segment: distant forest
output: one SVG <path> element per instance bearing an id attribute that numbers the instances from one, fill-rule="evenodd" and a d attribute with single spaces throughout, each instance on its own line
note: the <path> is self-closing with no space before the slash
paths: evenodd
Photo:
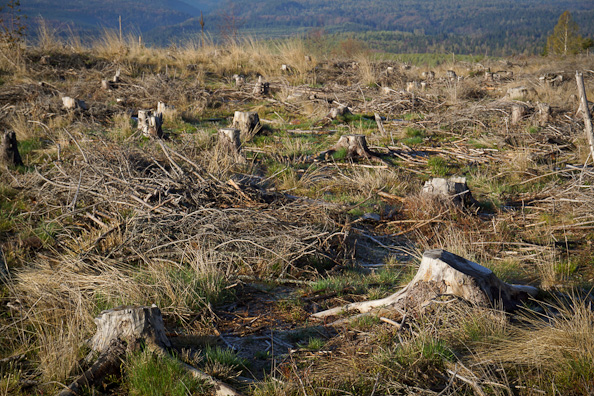
<path id="1" fill-rule="evenodd" d="M 206 31 L 214 40 L 230 37 L 252 36 L 259 38 L 276 38 L 292 36 L 305 37 L 313 32 L 326 34 L 337 40 L 348 38 L 359 40 L 372 49 L 384 52 L 405 53 L 419 53 L 432 52 L 487 55 L 534 54 L 541 52 L 562 11 L 569 10 L 580 27 L 582 36 L 594 37 L 594 7 L 591 0 L 493 0 L 486 2 L 471 0 L 292 0 L 285 1 L 269 0 L 240 0 L 223 2 L 212 0 L 103 0 L 30 0 L 23 3 L 22 12 L 28 15 L 31 25 L 35 23 L 36 17 L 41 16 L 60 30 L 95 35 L 100 29 L 117 27 L 118 16 L 122 16 L 124 31 L 142 34 L 146 42 L 161 45 L 178 44 L 200 33 L 199 14 L 203 11 Z"/>

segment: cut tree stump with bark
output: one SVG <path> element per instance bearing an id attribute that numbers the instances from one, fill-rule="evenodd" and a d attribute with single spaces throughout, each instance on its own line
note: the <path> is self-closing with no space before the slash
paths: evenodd
<path id="1" fill-rule="evenodd" d="M 551 108 L 549 104 L 545 103 L 538 103 L 537 107 L 538 109 L 538 113 L 539 125 L 542 127 L 546 126 L 550 121 L 551 117 Z"/>
<path id="2" fill-rule="evenodd" d="M 171 348 L 171 344 L 166 335 L 160 309 L 155 305 L 148 307 L 120 307 L 102 312 L 95 320 L 98 329 L 89 343 L 91 348 L 100 354 L 95 363 L 68 387 L 60 392 L 57 396 L 71 396 L 80 394 L 83 387 L 92 387 L 100 385 L 107 375 L 119 374 L 121 364 L 126 354 L 141 347 L 146 348 L 156 353 L 164 358 L 173 360 L 179 363 L 192 375 L 210 382 L 214 386 L 216 396 L 241 396 L 239 392 L 201 371 L 179 361 L 168 353 L 167 349 Z"/>
<path id="3" fill-rule="evenodd" d="M 328 117 L 333 120 L 338 118 L 339 116 L 343 116 L 347 115 L 351 113 L 347 106 L 343 105 L 331 109 L 329 114 Z"/>
<path id="4" fill-rule="evenodd" d="M 459 297 L 473 304 L 485 307 L 502 308 L 507 311 L 513 311 L 529 298 L 536 296 L 538 288 L 524 285 L 512 285 L 502 281 L 489 269 L 454 254 L 441 249 L 425 251 L 420 266 L 414 278 L 401 290 L 383 299 L 353 303 L 312 314 L 313 318 L 324 318 L 351 311 L 355 313 L 369 313 L 377 308 L 392 309 L 406 312 L 419 309 L 435 298 L 441 295 L 451 295 Z"/>
<path id="5" fill-rule="evenodd" d="M 525 117 L 528 112 L 528 107 L 522 104 L 515 104 L 512 106 L 511 121 L 511 125 L 516 125 Z"/>
<path id="6" fill-rule="evenodd" d="M 153 114 L 152 110 L 138 110 L 138 124 L 137 128 L 142 131 L 143 135 L 152 138 L 162 138 L 163 136 L 162 126 L 163 122 L 163 114 L 159 113 Z"/>
<path id="7" fill-rule="evenodd" d="M 218 130 L 218 136 L 217 149 L 227 152 L 230 154 L 239 154 L 241 149 L 241 141 L 240 136 L 241 130 L 234 128 L 223 128 Z"/>
<path id="8" fill-rule="evenodd" d="M 22 159 L 18 150 L 18 143 L 15 131 L 8 131 L 3 134 L 0 146 L 0 161 L 3 165 L 10 166 L 19 166 L 23 165 Z"/>
<path id="9" fill-rule="evenodd" d="M 236 129 L 239 129 L 243 140 L 250 140 L 253 136 L 257 134 L 261 128 L 260 121 L 259 117 L 257 112 L 247 112 L 235 111 L 233 120 L 232 127 Z"/>
<path id="10" fill-rule="evenodd" d="M 425 183 L 421 192 L 422 195 L 431 196 L 447 201 L 459 206 L 466 207 L 470 207 L 476 205 L 477 201 L 474 199 L 468 186 L 465 177 L 452 177 L 448 179 L 442 178 L 434 178 L 426 182 Z"/>
<path id="11" fill-rule="evenodd" d="M 381 162 L 385 164 L 385 161 L 381 159 L 378 155 L 374 153 L 368 148 L 365 135 L 355 134 L 351 135 L 342 135 L 336 144 L 328 150 L 323 152 L 318 155 L 318 160 L 324 160 L 329 158 L 334 153 L 340 150 L 346 150 L 347 155 L 346 156 L 348 159 L 363 158 L 374 160 Z"/>
<path id="12" fill-rule="evenodd" d="M 259 76 L 258 81 L 255 85 L 254 87 L 253 94 L 256 95 L 261 96 L 265 96 L 269 94 L 270 90 L 270 84 L 267 82 L 265 82 L 262 76 Z"/>
<path id="13" fill-rule="evenodd" d="M 66 96 L 65 96 L 60 99 L 62 99 L 63 107 L 70 110 L 75 109 L 89 110 L 87 105 L 84 101 L 70 97 Z"/>

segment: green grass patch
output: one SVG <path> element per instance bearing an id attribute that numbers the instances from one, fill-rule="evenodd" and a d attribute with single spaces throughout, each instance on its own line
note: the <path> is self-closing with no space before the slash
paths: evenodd
<path id="1" fill-rule="evenodd" d="M 449 168 L 445 159 L 439 156 L 435 156 L 428 159 L 428 166 L 431 173 L 435 176 L 444 177 L 450 172 L 450 168 Z"/>
<path id="2" fill-rule="evenodd" d="M 129 356 L 125 364 L 124 388 L 126 388 L 131 396 L 174 396 L 203 395 L 209 393 L 209 388 L 204 382 L 193 377 L 183 368 L 181 364 L 172 359 L 157 356 L 151 352 L 145 351 L 146 352 L 136 353 Z"/>

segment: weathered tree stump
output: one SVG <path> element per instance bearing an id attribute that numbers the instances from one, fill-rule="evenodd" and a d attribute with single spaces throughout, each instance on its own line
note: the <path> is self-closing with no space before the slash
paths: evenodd
<path id="1" fill-rule="evenodd" d="M 233 78 L 235 81 L 236 88 L 241 88 L 245 83 L 245 77 L 240 75 L 235 74 L 234 76 L 233 74 Z"/>
<path id="2" fill-rule="evenodd" d="M 138 123 L 137 128 L 142 131 L 143 135 L 152 138 L 163 138 L 162 124 L 163 126 L 163 114 L 159 113 L 153 114 L 152 110 L 138 110 Z"/>
<path id="3" fill-rule="evenodd" d="M 346 150 L 346 158 L 350 159 L 359 158 L 363 158 L 377 161 L 386 164 L 386 162 L 368 148 L 365 135 L 354 134 L 352 135 L 342 135 L 336 144 L 328 150 L 323 152 L 318 155 L 318 160 L 327 160 L 334 152 L 341 150 Z"/>
<path id="4" fill-rule="evenodd" d="M 70 110 L 71 109 L 76 109 L 78 108 L 83 110 L 87 110 L 89 108 L 88 107 L 84 101 L 70 97 L 66 96 L 65 96 L 60 99 L 62 99 L 63 107 Z"/>
<path id="5" fill-rule="evenodd" d="M 435 72 L 431 71 L 426 71 L 428 72 L 422 72 L 421 76 L 422 76 L 423 79 L 429 80 L 433 80 L 435 77 Z"/>
<path id="6" fill-rule="evenodd" d="M 484 76 L 484 80 L 488 82 L 493 82 L 494 80 L 494 73 L 493 73 L 489 71 L 485 71 Z"/>
<path id="7" fill-rule="evenodd" d="M 146 348 L 168 359 L 177 360 L 166 351 L 172 346 L 166 335 L 161 312 L 157 306 L 147 307 L 120 307 L 102 312 L 95 320 L 97 331 L 90 341 L 90 347 L 101 354 L 91 367 L 69 386 L 58 394 L 58 396 L 72 396 L 80 394 L 83 387 L 99 386 L 107 375 L 119 374 L 121 363 L 127 353 L 141 347 Z M 237 396 L 242 395 L 229 386 L 194 368 L 180 362 L 192 375 L 209 381 L 214 387 L 216 396 Z"/>
<path id="8" fill-rule="evenodd" d="M 506 95 L 510 100 L 521 100 L 525 98 L 528 94 L 528 89 L 525 87 L 515 87 L 513 88 L 508 88 Z"/>
<path id="9" fill-rule="evenodd" d="M 470 207 L 477 204 L 477 202 L 472 196 L 465 177 L 452 177 L 448 179 L 442 178 L 434 178 L 426 182 L 425 183 L 421 192 L 424 195 L 435 197 L 462 207 Z"/>
<path id="10" fill-rule="evenodd" d="M 256 95 L 260 96 L 264 96 L 268 95 L 270 90 L 270 86 L 268 82 L 265 82 L 262 76 L 259 76 L 258 81 L 255 85 L 253 90 L 253 94 Z"/>
<path id="11" fill-rule="evenodd" d="M 239 154 L 241 149 L 241 142 L 240 135 L 241 133 L 239 129 L 231 128 L 224 128 L 218 130 L 218 138 L 217 147 L 218 149 L 231 154 Z"/>
<path id="12" fill-rule="evenodd" d="M 409 81 L 411 82 L 407 82 L 406 91 L 410 93 L 411 93 L 418 89 L 419 85 L 420 84 L 416 81 Z"/>
<path id="13" fill-rule="evenodd" d="M 514 104 L 512 107 L 511 120 L 512 121 L 510 121 L 512 125 L 516 125 L 525 117 L 528 112 L 528 108 L 525 105 L 521 104 Z"/>
<path id="14" fill-rule="evenodd" d="M 447 70 L 446 73 L 446 78 L 451 80 L 452 81 L 456 80 L 457 78 L 457 74 L 452 70 Z"/>
<path id="15" fill-rule="evenodd" d="M 550 122 L 551 116 L 551 108 L 549 104 L 543 103 L 538 103 L 537 107 L 538 111 L 538 113 L 539 125 L 544 127 L 545 126 Z"/>
<path id="16" fill-rule="evenodd" d="M 507 311 L 513 311 L 530 297 L 537 295 L 538 289 L 532 286 L 514 285 L 508 284 L 502 281 L 489 269 L 451 253 L 440 249 L 425 251 L 420 266 L 414 278 L 401 290 L 383 299 L 353 303 L 312 314 L 316 318 L 323 318 L 336 315 L 348 311 L 369 312 L 376 308 L 383 307 L 387 309 L 394 308 L 405 312 L 419 308 L 425 303 L 440 295 L 445 294 L 457 296 L 474 304 L 487 307 L 500 307 Z"/>
<path id="17" fill-rule="evenodd" d="M 3 165 L 10 166 L 19 166 L 23 165 L 22 159 L 18 150 L 18 143 L 15 131 L 8 131 L 3 134 L 0 146 L 0 161 Z"/>
<path id="18" fill-rule="evenodd" d="M 327 116 L 331 119 L 336 119 L 340 116 L 344 116 L 351 113 L 347 106 L 343 105 L 331 109 L 329 115 Z"/>
<path id="19" fill-rule="evenodd" d="M 89 345 L 94 351 L 101 352 L 110 345 L 111 341 L 115 339 L 130 340 L 142 340 L 160 348 L 166 348 L 172 346 L 165 333 L 163 321 L 160 309 L 154 305 L 150 307 L 120 307 L 104 311 L 94 320 L 97 326 L 97 331 L 90 341 Z"/>
<path id="20" fill-rule="evenodd" d="M 250 140 L 253 136 L 257 134 L 261 128 L 259 117 L 257 112 L 245 112 L 235 111 L 233 120 L 232 127 L 236 129 L 239 129 L 244 140 Z"/>

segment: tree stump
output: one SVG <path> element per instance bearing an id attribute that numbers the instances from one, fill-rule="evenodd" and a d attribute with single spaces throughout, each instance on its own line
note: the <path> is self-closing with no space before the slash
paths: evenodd
<path id="1" fill-rule="evenodd" d="M 435 73 L 432 71 L 428 71 L 426 72 L 422 72 L 421 76 L 426 80 L 433 80 L 435 77 Z"/>
<path id="2" fill-rule="evenodd" d="M 524 117 L 527 113 L 528 112 L 528 108 L 524 105 L 520 104 L 514 104 L 512 107 L 511 120 L 511 124 L 513 125 L 517 125 Z"/>
<path id="3" fill-rule="evenodd" d="M 484 74 L 484 80 L 488 82 L 493 82 L 494 78 L 494 73 L 487 71 Z"/>
<path id="4" fill-rule="evenodd" d="M 130 340 L 142 340 L 160 348 L 166 348 L 172 346 L 165 333 L 163 321 L 160 309 L 154 305 L 150 307 L 120 307 L 104 311 L 94 320 L 97 326 L 97 331 L 90 341 L 89 345 L 94 351 L 101 352 L 110 345 L 111 341 L 115 339 Z"/>
<path id="5" fill-rule="evenodd" d="M 244 140 L 250 140 L 253 136 L 257 134 L 261 128 L 259 117 L 257 112 L 245 112 L 235 111 L 232 126 L 235 129 L 239 129 Z"/>
<path id="6" fill-rule="evenodd" d="M 452 70 L 447 70 L 446 73 L 446 78 L 451 80 L 452 81 L 456 80 L 457 78 L 457 74 Z"/>
<path id="7" fill-rule="evenodd" d="M 410 93 L 411 93 L 418 89 L 419 85 L 420 84 L 416 81 L 409 81 L 411 82 L 407 82 L 406 91 Z"/>
<path id="8" fill-rule="evenodd" d="M 525 98 L 528 94 L 528 89 L 525 87 L 516 87 L 514 88 L 508 88 L 506 96 L 511 100 L 521 100 Z"/>
<path id="9" fill-rule="evenodd" d="M 152 110 L 138 110 L 138 123 L 137 128 L 142 131 L 143 135 L 152 138 L 162 138 L 163 136 L 162 126 L 163 122 L 163 114 L 159 113 L 153 114 Z"/>
<path id="10" fill-rule="evenodd" d="M 89 108 L 88 107 L 84 101 L 70 97 L 66 96 L 65 96 L 61 98 L 63 103 L 63 107 L 70 110 L 71 109 L 76 109 L 78 108 L 83 110 L 87 110 Z"/>
<path id="11" fill-rule="evenodd" d="M 236 74 L 232 76 L 235 81 L 236 88 L 238 88 L 242 87 L 245 83 L 245 77 Z"/>
<path id="12" fill-rule="evenodd" d="M 233 128 L 224 128 L 218 130 L 218 139 L 217 148 L 228 153 L 233 154 L 239 154 L 241 149 L 240 130 Z"/>
<path id="13" fill-rule="evenodd" d="M 10 166 L 19 166 L 23 165 L 22 159 L 18 150 L 18 143 L 15 131 L 8 131 L 3 134 L 0 146 L 0 161 L 3 165 Z"/>
<path id="14" fill-rule="evenodd" d="M 492 307 L 501 307 L 507 311 L 513 311 L 530 297 L 535 297 L 539 289 L 529 286 L 508 284 L 502 281 L 489 269 L 451 253 L 440 249 L 425 251 L 420 266 L 414 278 L 401 290 L 383 299 L 353 303 L 312 314 L 316 318 L 323 318 L 336 315 L 346 311 L 357 311 L 361 313 L 367 313 L 378 307 L 392 308 L 404 311 L 418 309 L 425 303 L 440 295 L 445 294 L 457 296 L 479 306 Z"/>
<path id="15" fill-rule="evenodd" d="M 340 106 L 336 108 L 332 108 L 328 116 L 331 119 L 336 119 L 340 116 L 344 116 L 351 113 L 347 106 L 343 105 L 340 105 Z"/>
<path id="16" fill-rule="evenodd" d="M 538 109 L 538 113 L 539 125 L 543 127 L 547 125 L 550 121 L 551 117 L 551 108 L 549 104 L 543 103 L 538 103 L 537 107 Z"/>
<path id="17" fill-rule="evenodd" d="M 326 160 L 334 153 L 339 150 L 346 150 L 346 158 L 351 159 L 358 158 L 362 158 L 379 161 L 385 165 L 387 163 L 369 149 L 366 140 L 365 135 L 354 134 L 352 135 L 343 135 L 335 145 L 328 150 L 323 152 L 318 155 L 318 160 Z"/>
<path id="18" fill-rule="evenodd" d="M 67 388 L 60 392 L 57 396 L 70 396 L 79 395 L 83 387 L 99 386 L 107 376 L 119 373 L 121 363 L 127 353 L 140 347 L 145 347 L 166 359 L 177 360 L 166 352 L 172 346 L 166 335 L 161 312 L 157 306 L 148 307 L 120 307 L 102 312 L 95 320 L 97 327 L 96 333 L 89 342 L 91 348 L 100 353 L 95 363 Z M 180 362 L 192 375 L 206 380 L 212 384 L 217 396 L 238 396 L 242 394 L 227 385 L 192 367 Z"/>
<path id="19" fill-rule="evenodd" d="M 253 94 L 256 95 L 260 96 L 264 96 L 268 95 L 270 90 L 270 86 L 269 83 L 264 81 L 262 76 L 259 76 L 258 81 L 255 85 L 253 90 Z"/>
<path id="20" fill-rule="evenodd" d="M 424 195 L 436 197 L 462 207 L 470 207 L 477 204 L 477 202 L 472 196 L 465 177 L 453 177 L 448 179 L 442 178 L 434 178 L 426 182 L 425 183 L 421 192 Z"/>

